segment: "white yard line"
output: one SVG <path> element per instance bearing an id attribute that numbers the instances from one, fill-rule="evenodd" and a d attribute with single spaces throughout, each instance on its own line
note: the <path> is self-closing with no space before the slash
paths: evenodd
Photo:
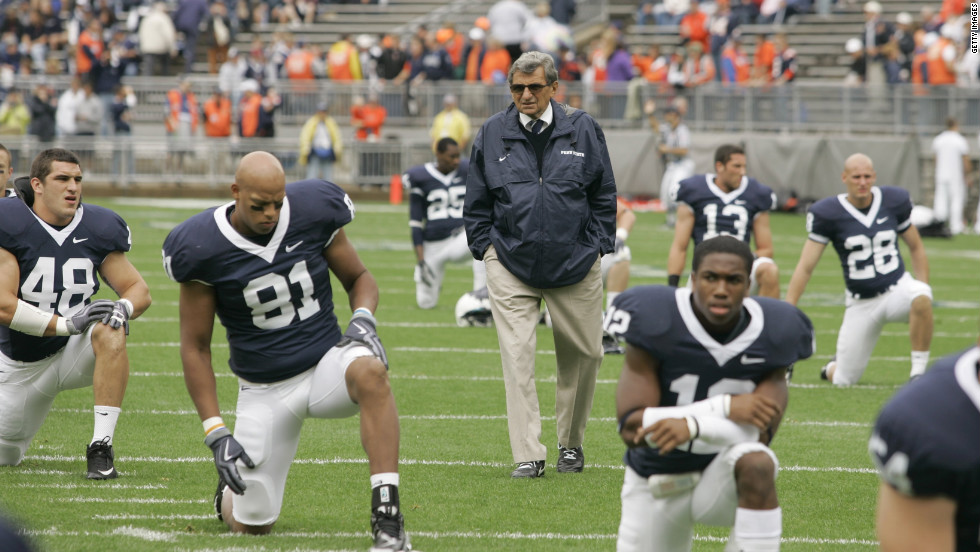
<path id="1" fill-rule="evenodd" d="M 449 539 L 535 541 L 547 540 L 564 541 L 609 541 L 617 539 L 615 533 L 570 533 L 548 532 L 531 533 L 521 532 L 437 531 L 411 531 L 411 535 L 422 538 L 438 540 Z M 101 538 L 117 536 L 128 536 L 150 540 L 159 540 L 170 542 L 179 539 L 198 539 L 221 538 L 240 539 L 248 537 L 226 533 L 215 535 L 177 531 L 167 532 L 129 526 L 124 526 L 108 532 L 90 531 L 66 531 L 55 528 L 25 532 L 32 536 L 63 537 L 92 537 Z M 263 540 L 273 540 L 298 538 L 313 539 L 368 538 L 367 532 L 273 532 L 262 537 Z M 785 536 L 781 539 L 783 543 L 820 545 L 849 545 L 878 546 L 877 541 L 862 539 L 835 539 Z M 694 541 L 716 543 L 727 542 L 727 537 L 695 535 Z"/>
<path id="2" fill-rule="evenodd" d="M 501 468 L 514 466 L 512 462 L 498 462 L 418 459 L 400 458 L 399 465 L 483 468 Z M 120 462 L 137 463 L 213 463 L 213 458 L 209 456 L 184 457 L 133 456 L 121 455 L 116 459 Z M 780 471 L 798 472 L 877 474 L 873 468 L 854 468 L 835 466 L 826 467 L 808 466 L 781 466 Z M 124 502 L 129 501 L 151 503 L 191 503 L 210 502 L 205 500 L 149 499 L 117 499 L 72 497 L 55 500 L 74 502 Z M 300 465 L 354 465 L 367 464 L 367 458 L 353 458 L 336 457 L 332 458 L 298 458 L 292 463 Z M 74 462 L 80 460 L 81 456 L 41 455 L 27 455 L 28 459 L 36 461 Z M 589 468 L 621 471 L 625 468 L 622 464 L 590 464 Z"/>

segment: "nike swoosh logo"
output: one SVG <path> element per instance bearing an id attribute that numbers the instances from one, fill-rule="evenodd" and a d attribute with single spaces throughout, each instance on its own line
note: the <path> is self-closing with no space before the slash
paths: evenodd
<path id="1" fill-rule="evenodd" d="M 98 412 L 96 413 L 103 416 L 107 416 L 109 414 L 105 412 Z"/>
<path id="2" fill-rule="evenodd" d="M 294 244 L 286 246 L 285 249 L 286 252 L 291 252 L 295 249 L 301 244 L 303 243 L 303 240 L 300 241 Z"/>
<path id="3" fill-rule="evenodd" d="M 360 325 L 355 322 L 354 325 L 359 331 L 360 335 L 367 335 L 368 331 L 366 330 Z"/>
<path id="4" fill-rule="evenodd" d="M 80 243 L 88 240 L 90 238 L 81 238 L 73 237 L 73 240 L 72 240 L 74 244 Z"/>
<path id="5" fill-rule="evenodd" d="M 506 155 L 504 156 L 499 158 L 498 161 L 501 162 L 505 160 L 507 156 Z"/>
<path id="6" fill-rule="evenodd" d="M 225 461 L 229 461 L 233 460 L 233 457 L 229 456 L 228 452 L 229 448 L 229 443 L 227 440 L 225 446 L 223 455 Z"/>
<path id="7" fill-rule="evenodd" d="M 743 200 L 736 200 L 735 199 L 734 204 L 739 205 L 744 205 L 746 202 Z"/>
<path id="8" fill-rule="evenodd" d="M 760 357 L 750 357 L 747 355 L 743 354 L 740 360 L 743 365 L 756 364 L 760 364 L 765 362 L 765 359 Z"/>
<path id="9" fill-rule="evenodd" d="M 98 472 L 104 476 L 107 476 L 112 474 L 114 470 L 115 469 L 111 469 L 107 470 L 97 470 Z"/>
<path id="10" fill-rule="evenodd" d="M 877 224 L 881 224 L 888 220 L 888 217 L 884 217 L 876 219 Z"/>

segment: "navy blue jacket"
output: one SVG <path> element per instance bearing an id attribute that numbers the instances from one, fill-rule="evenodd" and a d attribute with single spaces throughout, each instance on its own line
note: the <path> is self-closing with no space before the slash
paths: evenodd
<path id="1" fill-rule="evenodd" d="M 615 251 L 616 185 L 603 133 L 596 121 L 584 111 L 571 109 L 552 100 L 555 127 L 545 150 L 540 174 L 534 148 L 520 129 L 517 108 L 513 103 L 504 111 L 491 116 L 481 128 L 473 144 L 464 205 L 464 218 L 469 246 L 475 258 L 480 260 L 492 242 L 504 267 L 525 284 L 538 288 L 552 288 L 575 284 L 583 279 L 600 255 Z"/>

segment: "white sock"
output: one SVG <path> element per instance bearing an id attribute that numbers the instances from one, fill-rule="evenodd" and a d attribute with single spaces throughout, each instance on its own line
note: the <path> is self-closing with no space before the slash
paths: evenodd
<path id="1" fill-rule="evenodd" d="M 735 520 L 729 543 L 726 547 L 726 552 L 778 552 L 780 548 L 780 540 L 782 528 L 782 516 L 781 508 L 766 510 L 755 510 L 738 507 L 736 511 Z"/>
<path id="2" fill-rule="evenodd" d="M 926 370 L 930 355 L 930 351 L 911 351 L 911 368 L 910 377 L 917 376 L 923 374 Z"/>
<path id="3" fill-rule="evenodd" d="M 385 484 L 392 485 L 397 487 L 399 484 L 399 473 L 395 472 L 389 472 L 383 473 L 374 474 L 370 476 L 371 485 L 372 489 Z"/>
<path id="4" fill-rule="evenodd" d="M 607 291 L 606 298 L 606 308 L 608 309 L 613 303 L 614 299 L 622 292 L 614 291 Z"/>
<path id="5" fill-rule="evenodd" d="M 91 443 L 102 441 L 108 437 L 108 444 L 112 445 L 113 436 L 115 428 L 121 409 L 116 407 L 96 405 L 94 408 L 94 431 Z"/>

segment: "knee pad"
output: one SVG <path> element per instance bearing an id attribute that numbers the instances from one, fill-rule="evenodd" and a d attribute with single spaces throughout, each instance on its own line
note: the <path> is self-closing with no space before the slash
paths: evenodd
<path id="1" fill-rule="evenodd" d="M 247 487 L 244 495 L 233 495 L 233 502 L 232 515 L 236 521 L 245 525 L 256 526 L 263 526 L 272 524 L 277 520 L 281 507 L 279 499 L 275 496 L 273 483 L 265 475 L 251 473 L 253 474 L 242 474 Z"/>

